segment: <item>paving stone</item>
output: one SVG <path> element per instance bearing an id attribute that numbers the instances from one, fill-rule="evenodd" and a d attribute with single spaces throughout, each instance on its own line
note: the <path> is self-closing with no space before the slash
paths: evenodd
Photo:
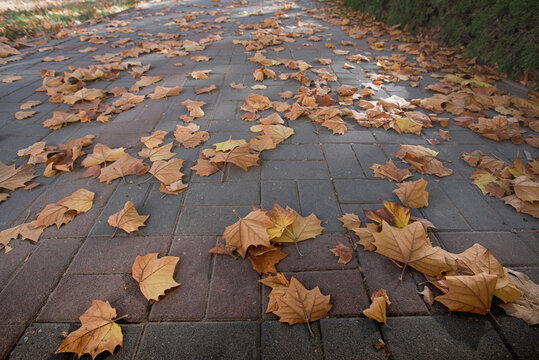
<path id="1" fill-rule="evenodd" d="M 264 160 L 292 160 L 296 161 L 309 160 L 325 160 L 319 144 L 289 144 L 283 143 L 276 146 L 278 148 L 267 151 L 265 151 L 261 154 Z"/>
<path id="2" fill-rule="evenodd" d="M 193 320 L 200 320 L 204 317 L 206 309 L 206 300 L 209 290 L 210 268 L 212 255 L 208 252 L 216 243 L 218 237 L 210 236 L 178 236 L 173 241 L 172 246 L 168 255 L 173 256 L 178 256 L 180 260 L 178 267 L 176 278 L 182 285 L 153 305 L 149 317 L 150 321 L 169 321 L 184 320 L 188 319 Z"/>
<path id="3" fill-rule="evenodd" d="M 234 209 L 239 216 L 246 216 L 252 210 L 252 206 L 185 206 L 181 212 L 178 224 L 174 233 L 184 235 L 221 235 L 224 231 L 226 226 L 232 225 L 238 219 L 234 213 Z"/>
<path id="4" fill-rule="evenodd" d="M 396 359 L 414 359 L 423 358 L 426 354 L 434 358 L 457 359 L 476 359 L 480 358 L 497 359 L 508 359 L 512 358 L 493 327 L 486 319 L 469 318 L 453 316 L 413 317 L 392 317 L 387 320 L 392 330 L 381 327 L 392 355 Z"/>
<path id="5" fill-rule="evenodd" d="M 66 273 L 81 274 L 94 274 L 131 273 L 132 266 L 137 256 L 141 256 L 150 253 L 159 253 L 161 256 L 166 254 L 171 240 L 170 236 L 152 237 L 131 236 L 128 238 L 95 237 L 86 239 L 68 269 Z"/>
<path id="6" fill-rule="evenodd" d="M 536 229 L 539 225 L 539 220 L 527 214 L 521 213 L 516 212 L 512 206 L 506 204 L 501 200 L 486 196 L 485 199 L 492 209 L 503 219 L 503 223 L 511 229 Z"/>
<path id="7" fill-rule="evenodd" d="M 324 149 L 325 155 L 332 178 L 360 178 L 364 177 L 364 174 L 354 152 L 349 144 L 325 144 Z"/>
<path id="8" fill-rule="evenodd" d="M 0 203 L 0 229 L 6 229 L 11 226 L 12 226 L 13 222 L 24 215 L 25 219 L 28 214 L 27 209 L 36 198 L 45 190 L 45 186 L 40 186 L 30 191 L 18 190 L 10 192 L 10 196 L 7 201 Z"/>
<path id="9" fill-rule="evenodd" d="M 504 266 L 527 265 L 532 265 L 537 263 L 537 255 L 530 251 L 529 247 L 522 242 L 517 235 L 509 232 L 437 232 L 436 235 L 442 243 L 445 249 L 454 253 L 460 253 L 470 247 L 475 243 L 479 243 L 490 250 L 496 259 L 498 259 Z"/>
<path id="10" fill-rule="evenodd" d="M 503 220 L 488 204 L 485 200 L 479 189 L 473 189 L 471 183 L 455 182 L 446 182 L 442 188 L 461 213 L 466 219 L 473 229 L 479 230 L 508 229 L 508 225 L 504 224 Z"/>
<path id="11" fill-rule="evenodd" d="M 315 335 L 314 338 L 310 335 L 306 324 L 298 324 L 291 326 L 275 321 L 267 321 L 262 323 L 261 336 L 261 358 L 265 360 L 280 359 L 318 359 L 322 358 L 323 351 L 320 345 L 320 331 L 317 323 L 311 323 L 311 327 Z"/>
<path id="12" fill-rule="evenodd" d="M 201 323 L 150 323 L 146 327 L 135 359 L 147 360 L 154 359 L 181 359 L 185 358 L 192 359 L 252 359 L 257 357 L 258 324 L 254 322 L 203 322 Z"/>
<path id="13" fill-rule="evenodd" d="M 342 224 L 336 219 L 340 213 L 340 209 L 334 192 L 332 182 L 325 180 L 300 180 L 298 183 L 298 189 L 302 215 L 307 216 L 313 213 L 322 221 L 321 224 L 326 232 L 337 231 L 343 231 Z"/>
<path id="14" fill-rule="evenodd" d="M 390 196 L 395 188 L 395 185 L 386 180 L 354 179 L 355 180 L 347 179 L 337 179 L 333 181 L 338 197 L 340 203 L 378 203 Z"/>
<path id="15" fill-rule="evenodd" d="M 64 276 L 45 304 L 37 318 L 39 322 L 77 322 L 79 317 L 91 306 L 92 300 L 97 299 L 104 301 L 109 301 L 112 307 L 116 308 L 118 316 L 129 315 L 124 321 L 131 322 L 140 322 L 145 320 L 148 303 L 147 299 L 143 296 L 130 274 L 107 274 L 103 275 L 85 274 L 69 274 Z"/>
<path id="16" fill-rule="evenodd" d="M 415 281 L 410 275 L 408 271 L 404 273 L 403 280 L 399 280 L 402 270 L 384 256 L 373 252 L 365 251 L 359 246 L 357 253 L 361 269 L 365 277 L 367 286 L 370 292 L 369 297 L 373 292 L 382 288 L 386 290 L 392 304 L 387 313 L 393 315 L 406 315 L 427 314 L 427 308 L 421 297 L 417 292 L 418 288 Z M 425 280 L 421 279 L 420 282 Z"/>
<path id="17" fill-rule="evenodd" d="M 40 307 L 49 294 L 68 265 L 73 255 L 80 244 L 80 241 L 76 239 L 44 239 L 18 272 L 2 290 L 0 293 L 0 301 L 3 305 L 3 310 L 0 314 L 0 322 L 14 322 L 23 323 L 31 319 Z"/>
<path id="18" fill-rule="evenodd" d="M 293 244 L 287 244 L 281 248 L 288 256 L 277 265 L 279 272 L 294 272 L 316 270 L 324 270 L 357 269 L 358 264 L 355 255 L 348 264 L 344 265 L 338 263 L 338 258 L 329 250 L 336 247 L 339 242 L 346 246 L 351 247 L 349 240 L 344 233 L 328 233 L 320 235 L 315 238 L 304 241 L 298 243 L 298 246 L 303 256 L 299 255 Z"/>
<path id="19" fill-rule="evenodd" d="M 154 184 L 149 193 L 139 214 L 150 215 L 144 226 L 140 230 L 139 234 L 154 235 L 168 235 L 173 233 L 175 224 L 182 205 L 183 199 L 185 196 L 185 192 L 175 195 L 167 195 L 159 191 L 160 184 Z"/>
<path id="20" fill-rule="evenodd" d="M 259 183 L 253 182 L 227 182 L 218 184 L 212 183 L 196 183 L 190 184 L 189 190 L 187 192 L 185 203 L 187 205 L 228 205 L 232 204 L 236 205 L 258 205 L 260 202 L 260 187 Z"/>
<path id="21" fill-rule="evenodd" d="M 16 344 L 17 340 L 22 332 L 23 332 L 25 327 L 20 325 L 0 325 L 0 357 L 3 359 L 7 358 L 7 356 L 12 347 Z"/>
<path id="22" fill-rule="evenodd" d="M 261 195 L 262 199 L 261 204 L 262 208 L 267 209 L 273 208 L 274 202 L 276 202 L 283 207 L 289 206 L 298 212 L 300 210 L 299 197 L 297 190 L 297 182 L 293 180 L 283 180 L 281 181 L 263 181 L 261 184 Z"/>
<path id="23" fill-rule="evenodd" d="M 258 274 L 252 268 L 250 261 L 230 256 L 216 256 L 214 262 L 212 273 L 208 303 L 206 314 L 208 319 L 258 319 L 260 310 Z"/>
<path id="24" fill-rule="evenodd" d="M 521 359 L 531 359 L 536 357 L 539 352 L 539 342 L 532 340 L 539 338 L 539 328 L 527 325 L 523 320 L 507 316 L 497 316 L 496 320 L 502 325 L 497 328 L 499 334 L 503 340 L 516 355 Z"/>
<path id="25" fill-rule="evenodd" d="M 519 238 L 531 248 L 535 253 L 539 255 L 539 236 L 537 232 L 533 231 L 526 231 L 518 233 Z"/>
<path id="26" fill-rule="evenodd" d="M 262 180 L 276 180 L 299 179 L 329 179 L 329 173 L 325 162 L 321 161 L 264 161 L 262 165 Z"/>
<path id="27" fill-rule="evenodd" d="M 349 358 L 355 354 L 361 354 L 361 359 L 385 359 L 386 357 L 383 351 L 376 351 L 373 346 L 381 338 L 380 333 L 371 319 L 361 318 L 330 318 L 330 319 L 320 319 L 320 325 L 324 347 L 325 359 L 331 360 L 334 359 L 345 359 Z"/>
<path id="28" fill-rule="evenodd" d="M 444 185 L 430 182 L 428 185 L 429 199 L 429 206 L 421 209 L 424 218 L 428 219 L 430 221 L 440 230 L 469 230 L 470 228 L 466 219 L 452 203 L 448 196 L 442 189 Z"/>
<path id="29" fill-rule="evenodd" d="M 0 263 L 0 290 L 5 286 L 12 275 L 16 273 L 17 269 L 23 265 L 26 259 L 39 245 L 29 240 L 24 241 L 16 240 L 17 241 L 12 240 L 10 244 L 12 250 L 8 253 L 3 254 L 2 260 Z"/>
<path id="30" fill-rule="evenodd" d="M 312 143 L 319 144 L 320 142 L 318 135 L 318 131 L 313 124 L 307 121 L 303 117 L 293 121 L 289 121 L 288 126 L 294 129 L 295 134 L 286 141 L 289 143 L 301 144 L 304 143 Z"/>
<path id="31" fill-rule="evenodd" d="M 56 350 L 64 339 L 62 332 L 70 333 L 80 327 L 80 324 L 39 323 L 33 323 L 27 329 L 10 355 L 10 360 L 19 360 L 45 358 L 53 360 L 68 359 L 76 359 L 75 353 L 63 353 L 55 354 Z M 131 325 L 121 324 L 123 336 L 123 347 L 117 347 L 113 355 L 107 352 L 102 353 L 97 359 L 104 358 L 118 360 L 123 359 L 127 360 L 132 358 L 139 338 L 142 331 L 142 325 Z M 89 357 L 87 354 L 84 358 Z"/>
<path id="32" fill-rule="evenodd" d="M 344 143 L 348 144 L 355 143 L 373 143 L 376 141 L 372 134 L 369 130 L 348 130 L 345 134 L 339 135 L 335 135 L 330 131 L 321 127 L 319 137 L 321 142 L 325 144 L 332 143 Z"/>

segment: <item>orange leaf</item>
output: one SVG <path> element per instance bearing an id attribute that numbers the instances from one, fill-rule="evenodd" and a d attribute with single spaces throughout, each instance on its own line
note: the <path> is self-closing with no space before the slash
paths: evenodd
<path id="1" fill-rule="evenodd" d="M 226 227 L 223 237 L 226 241 L 227 245 L 235 247 L 240 255 L 244 258 L 247 251 L 250 246 L 256 246 L 261 245 L 266 247 L 270 247 L 270 238 L 267 230 L 273 226 L 273 223 L 263 210 L 258 209 L 250 212 L 245 218 L 241 218 L 234 224 Z"/>
<path id="2" fill-rule="evenodd" d="M 399 197 L 399 198 L 404 205 L 411 208 L 419 208 L 423 207 L 428 206 L 428 199 L 429 193 L 425 189 L 428 183 L 425 179 L 419 179 L 419 180 L 400 183 L 397 183 L 398 189 L 392 191 Z"/>
<path id="3" fill-rule="evenodd" d="M 343 245 L 340 241 L 337 246 L 334 248 L 329 250 L 336 256 L 339 257 L 338 263 L 345 264 L 346 264 L 351 261 L 351 260 L 353 256 L 353 250 L 347 246 Z"/>
<path id="4" fill-rule="evenodd" d="M 386 292 L 383 288 L 374 292 L 371 297 L 372 302 L 369 308 L 363 311 L 364 315 L 381 323 L 386 323 L 387 319 L 386 310 L 391 304 Z"/>

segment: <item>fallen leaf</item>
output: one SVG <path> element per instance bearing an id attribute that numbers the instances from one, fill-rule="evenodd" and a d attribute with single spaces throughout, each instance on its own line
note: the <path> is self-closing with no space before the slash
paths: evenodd
<path id="1" fill-rule="evenodd" d="M 26 183 L 36 177 L 34 174 L 34 166 L 26 164 L 27 165 L 22 165 L 16 168 L 14 164 L 9 166 L 4 164 L 0 161 L 0 188 L 12 191 L 18 188 L 24 187 Z"/>
<path id="2" fill-rule="evenodd" d="M 69 196 L 65 197 L 56 203 L 59 205 L 65 206 L 68 210 L 73 210 L 77 212 L 77 214 L 86 212 L 90 210 L 93 205 L 93 201 L 95 194 L 94 192 L 84 189 L 79 189 Z"/>
<path id="3" fill-rule="evenodd" d="M 202 70 L 198 71 L 194 71 L 189 73 L 188 75 L 192 77 L 192 78 L 196 80 L 201 79 L 207 79 L 208 77 L 208 75 L 206 75 L 212 71 L 213 70 Z"/>
<path id="4" fill-rule="evenodd" d="M 185 126 L 177 125 L 176 129 L 174 133 L 175 138 L 183 147 L 188 148 L 193 148 L 198 146 L 210 138 L 209 133 L 205 131 L 197 131 L 199 127 L 195 128 L 191 126 Z"/>
<path id="5" fill-rule="evenodd" d="M 278 309 L 272 312 L 278 316 L 280 322 L 286 322 L 292 325 L 298 323 L 307 323 L 312 336 L 314 336 L 309 323 L 326 317 L 332 306 L 330 303 L 330 296 L 322 294 L 318 286 L 311 290 L 307 290 L 296 278 L 292 277 L 289 286 L 282 297 L 276 297 L 276 301 L 278 305 Z"/>
<path id="6" fill-rule="evenodd" d="M 258 161 L 260 157 L 260 154 L 252 151 L 249 146 L 249 144 L 245 144 L 235 148 L 227 152 L 218 152 L 210 161 L 213 163 L 231 163 L 241 168 L 245 171 L 248 171 L 248 167 L 255 166 L 259 166 Z"/>
<path id="7" fill-rule="evenodd" d="M 432 291 L 429 287 L 425 286 L 424 287 L 423 291 L 420 292 L 418 291 L 419 294 L 422 295 L 424 301 L 431 306 L 433 305 L 434 301 L 434 296 Z"/>
<path id="8" fill-rule="evenodd" d="M 428 183 L 425 179 L 418 179 L 420 180 L 397 183 L 398 189 L 392 191 L 399 197 L 399 198 L 404 205 L 411 208 L 419 208 L 428 206 L 428 199 L 429 193 L 425 190 Z"/>
<path id="9" fill-rule="evenodd" d="M 190 116 L 194 118 L 199 118 L 204 116 L 204 111 L 202 110 L 202 106 L 206 104 L 204 101 L 197 101 L 189 100 L 189 99 L 182 102 L 181 105 L 186 106 L 187 110 L 190 112 Z"/>
<path id="10" fill-rule="evenodd" d="M 92 154 L 88 154 L 82 162 L 82 165 L 86 168 L 108 162 L 113 162 L 119 159 L 125 155 L 125 148 L 121 147 L 112 149 L 105 145 L 100 143 L 98 143 L 94 146 Z"/>
<path id="11" fill-rule="evenodd" d="M 393 227 L 383 220 L 382 225 L 382 231 L 378 233 L 373 233 L 375 240 L 373 244 L 376 248 L 376 252 L 389 258 L 404 264 L 402 273 L 400 279 L 402 280 L 406 267 L 410 266 L 422 273 L 431 276 L 440 276 L 445 272 L 451 269 L 445 259 L 446 253 L 442 248 L 432 246 L 421 223 L 415 222 L 405 226 L 401 229 Z"/>
<path id="12" fill-rule="evenodd" d="M 27 110 L 32 108 L 36 106 L 41 104 L 43 102 L 36 100 L 34 101 L 28 101 L 21 104 L 20 107 L 21 110 Z"/>
<path id="13" fill-rule="evenodd" d="M 444 295 L 433 298 L 448 307 L 450 311 L 469 312 L 484 315 L 490 312 L 491 304 L 497 279 L 496 275 L 483 273 L 471 276 L 447 276 L 442 280 L 439 281 L 446 290 Z"/>
<path id="14" fill-rule="evenodd" d="M 248 251 L 248 257 L 252 264 L 254 270 L 261 274 L 277 273 L 275 265 L 283 259 L 289 255 L 280 250 L 280 248 L 274 247 L 267 247 L 259 246 L 257 247 L 250 247 Z"/>
<path id="15" fill-rule="evenodd" d="M 354 214 L 347 213 L 342 216 L 343 217 L 337 218 L 343 223 L 343 227 L 351 231 L 356 228 L 359 228 L 361 225 L 361 221 L 358 216 Z"/>
<path id="16" fill-rule="evenodd" d="M 244 84 L 240 83 L 241 84 L 237 84 L 234 82 L 232 82 L 228 85 L 231 87 L 235 89 L 243 89 L 247 87 Z"/>
<path id="17" fill-rule="evenodd" d="M 180 258 L 175 256 L 165 256 L 158 259 L 158 253 L 150 253 L 143 256 L 137 256 L 132 267 L 132 277 L 139 285 L 139 287 L 143 295 L 149 300 L 159 301 L 160 296 L 165 295 L 165 291 L 181 285 L 182 284 L 176 282 L 173 277 L 176 266 Z"/>
<path id="18" fill-rule="evenodd" d="M 274 201 L 274 206 L 272 210 L 268 212 L 268 216 L 270 216 L 270 220 L 273 222 L 273 226 L 267 229 L 267 234 L 268 233 L 271 239 L 277 238 L 281 237 L 286 228 L 294 223 L 298 215 L 294 210 L 288 207 L 285 209 L 283 208 Z"/>
<path id="19" fill-rule="evenodd" d="M 167 132 L 162 130 L 157 130 L 149 136 L 145 137 L 141 137 L 140 140 L 146 147 L 152 149 L 157 147 L 162 144 L 164 138 L 167 134 Z"/>
<path id="20" fill-rule="evenodd" d="M 149 161 L 167 160 L 171 158 L 177 154 L 171 152 L 173 144 L 172 142 L 162 146 L 150 149 L 151 148 L 144 148 L 137 154 L 144 158 L 148 158 L 151 160 Z"/>
<path id="21" fill-rule="evenodd" d="M 343 245 L 340 241 L 337 246 L 334 248 L 329 250 L 336 256 L 339 257 L 338 263 L 345 264 L 346 264 L 351 261 L 351 260 L 353 256 L 353 250 L 347 246 Z"/>
<path id="22" fill-rule="evenodd" d="M 261 245 L 266 247 L 270 247 L 270 238 L 267 230 L 274 225 L 270 218 L 266 214 L 263 210 L 258 209 L 250 212 L 245 218 L 241 218 L 234 224 L 226 227 L 223 236 L 227 245 L 235 247 L 238 253 L 244 258 L 247 251 L 250 246 L 257 246 Z"/>
<path id="23" fill-rule="evenodd" d="M 400 169 L 394 164 L 392 160 L 389 160 L 386 164 L 382 165 L 378 164 L 374 164 L 369 168 L 373 170 L 375 177 L 384 178 L 395 181 L 400 182 L 408 178 L 413 176 L 408 169 Z"/>
<path id="24" fill-rule="evenodd" d="M 273 289 L 268 296 L 268 305 L 265 313 L 270 313 L 278 309 L 278 305 L 276 299 L 277 297 L 281 297 L 284 295 L 290 284 L 290 283 L 282 273 L 278 273 L 274 276 L 270 276 L 258 281 L 269 287 Z"/>
<path id="25" fill-rule="evenodd" d="M 371 298 L 372 302 L 369 308 L 365 309 L 363 312 L 364 315 L 381 323 L 386 323 L 387 321 L 386 310 L 391 304 L 386 292 L 385 289 L 379 289 L 372 294 Z"/>
<path id="26" fill-rule="evenodd" d="M 14 75 L 10 75 L 5 77 L 1 80 L 3 83 L 12 83 L 20 80 L 23 78 L 20 76 Z"/>
<path id="27" fill-rule="evenodd" d="M 143 216 L 139 215 L 131 201 L 127 201 L 124 206 L 123 209 L 118 212 L 111 215 L 108 219 L 108 224 L 113 227 L 119 228 L 129 233 L 136 231 L 142 226 L 144 226 L 145 221 L 149 218 L 149 215 Z"/>
<path id="28" fill-rule="evenodd" d="M 105 351 L 109 351 L 112 355 L 116 346 L 123 346 L 123 338 L 121 328 L 118 324 L 113 321 L 117 314 L 115 309 L 111 307 L 108 301 L 93 300 L 90 308 L 86 310 L 84 314 L 80 316 L 81 326 L 80 328 L 70 333 L 62 342 L 55 353 L 71 352 L 76 353 L 79 357 L 85 354 L 90 354 L 93 360 L 99 354 Z"/>
<path id="29" fill-rule="evenodd" d="M 200 95 L 198 94 L 203 94 L 212 92 L 212 91 L 217 89 L 217 86 L 214 84 L 209 85 L 211 86 L 200 88 L 195 88 L 194 90 L 195 94 Z"/>
<path id="30" fill-rule="evenodd" d="M 209 250 L 209 253 L 220 255 L 232 255 L 236 248 L 232 246 L 227 245 L 224 243 L 220 242 L 215 246 Z"/>
<path id="31" fill-rule="evenodd" d="M 159 99 L 172 96 L 176 96 L 180 94 L 182 90 L 183 89 L 178 86 L 172 87 L 168 87 L 156 86 L 153 93 L 149 94 L 148 97 L 155 100 L 155 99 Z"/>
<path id="32" fill-rule="evenodd" d="M 503 308 L 507 315 L 519 318 L 525 321 L 528 325 L 533 326 L 539 324 L 539 286 L 532 281 L 526 274 L 511 269 L 507 269 L 510 278 L 522 294 L 520 298 L 511 303 L 499 305 Z"/>
<path id="33" fill-rule="evenodd" d="M 19 111 L 15 113 L 15 118 L 18 120 L 22 120 L 33 116 L 38 112 L 34 111 Z"/>
<path id="34" fill-rule="evenodd" d="M 130 155 L 126 153 L 117 160 L 102 169 L 99 177 L 99 181 L 109 183 L 113 180 L 122 177 L 122 178 L 128 175 L 142 175 L 146 173 L 149 169 L 148 165 L 143 163 L 142 159 L 135 158 Z"/>

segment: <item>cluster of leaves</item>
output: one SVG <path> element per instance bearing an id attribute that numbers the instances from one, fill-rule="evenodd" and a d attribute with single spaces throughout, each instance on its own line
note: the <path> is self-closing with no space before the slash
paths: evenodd
<path id="1" fill-rule="evenodd" d="M 462 152 L 461 157 L 469 165 L 478 169 L 470 175 L 470 179 L 473 179 L 473 183 L 481 190 L 484 195 L 489 195 L 502 200 L 507 204 L 515 208 L 516 211 L 531 215 L 536 218 L 539 218 L 539 163 L 537 159 L 531 160 L 525 165 L 519 158 L 514 160 L 512 166 L 501 160 L 493 158 L 484 154 L 478 150 L 468 153 Z"/>
<path id="2" fill-rule="evenodd" d="M 410 210 L 396 203 L 384 202 L 384 208 L 376 211 L 370 211 L 364 210 L 365 214 L 374 223 L 367 223 L 366 227 L 361 228 L 358 217 L 352 214 L 347 214 L 345 218 L 341 218 L 346 228 L 360 237 L 358 244 L 362 245 L 366 251 L 373 251 L 387 257 L 402 268 L 401 281 L 407 267 L 411 267 L 425 275 L 428 281 L 441 291 L 443 295 L 432 298 L 445 305 L 452 311 L 468 312 L 485 315 L 490 312 L 493 295 L 507 304 L 514 302 L 521 297 L 521 292 L 512 281 L 506 268 L 501 265 L 494 257 L 491 252 L 480 244 L 476 244 L 459 254 L 453 254 L 439 247 L 433 246 L 427 235 L 427 228 L 433 225 L 423 219 L 415 219 L 410 217 Z M 356 222 L 350 223 L 349 218 L 355 218 Z"/>

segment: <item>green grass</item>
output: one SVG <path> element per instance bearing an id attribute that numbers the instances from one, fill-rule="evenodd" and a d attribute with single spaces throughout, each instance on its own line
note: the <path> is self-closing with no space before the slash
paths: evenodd
<path id="1" fill-rule="evenodd" d="M 112 14 L 134 6 L 137 0 L 105 0 L 67 1 L 55 1 L 55 3 L 50 3 L 50 1 L 38 1 L 22 1 L 17 3 L 17 7 L 4 10 L 0 14 L 0 36 L 5 36 L 10 39 L 14 39 L 24 36 L 32 36 L 47 33 L 54 32 L 62 28 L 77 25 L 84 21 Z"/>

